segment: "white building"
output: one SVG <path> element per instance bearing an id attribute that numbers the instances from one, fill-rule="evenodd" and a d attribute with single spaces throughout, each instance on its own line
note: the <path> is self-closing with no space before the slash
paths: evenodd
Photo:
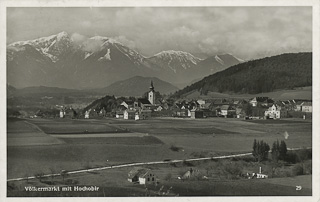
<path id="1" fill-rule="evenodd" d="M 267 117 L 273 119 L 278 119 L 287 117 L 287 111 L 283 109 L 281 109 L 281 107 L 274 104 L 266 111 L 265 112 L 265 117 Z"/>

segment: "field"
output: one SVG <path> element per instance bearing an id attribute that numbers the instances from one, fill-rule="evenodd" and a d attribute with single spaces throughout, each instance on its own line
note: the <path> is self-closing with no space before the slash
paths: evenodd
<path id="1" fill-rule="evenodd" d="M 146 187 L 148 190 L 148 195 L 155 196 L 159 195 L 159 190 L 161 189 L 160 196 L 170 190 L 169 196 L 255 196 L 311 196 L 311 175 L 286 178 L 276 178 L 260 180 L 254 179 L 256 180 L 241 179 L 237 180 L 223 180 L 213 179 L 187 180 L 183 181 L 177 179 L 181 172 L 189 169 L 189 167 L 176 167 L 168 165 L 150 167 L 160 180 L 158 185 L 151 184 L 146 186 L 144 185 L 134 184 L 127 181 L 127 174 L 132 168 L 126 168 L 114 169 L 97 172 L 93 172 L 68 176 L 65 180 L 70 182 L 73 187 L 73 185 L 82 186 L 98 186 L 101 190 L 95 193 L 85 192 L 71 192 L 69 196 L 94 196 L 92 197 L 111 196 L 115 197 L 124 196 L 146 196 Z M 57 186 L 63 184 L 61 177 L 58 177 L 53 179 L 49 178 L 43 179 L 42 183 L 37 180 L 30 180 L 28 183 L 24 181 L 16 184 L 18 186 L 42 186 L 55 185 Z M 32 194 L 38 194 L 33 192 L 17 192 L 19 193 L 10 192 L 10 194 L 17 196 L 32 196 Z M 40 193 L 49 196 L 60 196 L 60 193 L 56 193 L 52 192 Z M 171 178 L 165 180 L 167 173 L 171 173 Z M 296 188 L 297 185 L 302 186 L 301 190 L 297 191 Z M 61 193 L 67 197 L 66 193 Z"/>
<path id="2" fill-rule="evenodd" d="M 8 149 L 7 147 L 8 162 L 7 179 L 30 176 L 40 173 L 56 173 L 62 170 L 74 170 L 136 162 L 161 161 L 167 159 L 184 159 L 197 157 L 201 154 L 205 156 L 216 156 L 234 153 L 251 152 L 254 139 L 266 141 L 270 145 L 277 140 L 284 140 L 284 133 L 288 132 L 289 138 L 285 140 L 288 147 L 312 147 L 312 124 L 311 120 L 292 119 L 275 121 L 263 120 L 252 120 L 248 121 L 237 119 L 213 118 L 195 120 L 175 118 L 157 118 L 148 120 L 133 121 L 112 119 L 86 120 L 50 119 L 8 119 L 7 125 Z M 119 177 L 113 182 L 102 184 L 110 190 L 127 189 L 131 190 L 125 193 L 131 193 L 133 186 L 126 182 L 127 170 L 113 170 L 103 172 L 103 180 L 110 173 L 116 172 Z M 94 178 L 99 175 L 83 175 L 82 184 L 95 184 Z M 169 182 L 175 184 L 176 193 L 182 194 L 187 186 L 183 185 L 179 182 Z M 223 189 L 213 192 L 199 192 L 200 196 L 210 194 L 218 195 L 224 195 Z M 285 186 L 271 181 L 268 185 L 275 187 Z M 204 182 L 196 186 L 190 182 L 190 186 L 205 187 L 208 182 Z M 235 186 L 230 182 L 221 183 L 221 187 L 228 186 Z M 125 188 L 121 189 L 116 186 L 125 182 Z M 162 179 L 168 171 L 168 167 L 161 175 Z M 181 148 L 177 151 L 172 150 L 172 146 Z M 267 186 L 257 182 L 257 187 Z M 278 189 L 274 189 L 274 194 L 279 195 Z M 311 192 L 307 190 L 306 192 L 300 192 L 302 195 Z M 238 195 L 242 190 L 233 192 Z M 262 191 L 260 195 L 268 195 Z M 246 185 L 251 189 L 252 185 Z M 281 193 L 292 193 L 285 191 Z M 94 181 L 87 181 L 89 178 Z M 236 183 L 246 183 L 240 181 Z"/>

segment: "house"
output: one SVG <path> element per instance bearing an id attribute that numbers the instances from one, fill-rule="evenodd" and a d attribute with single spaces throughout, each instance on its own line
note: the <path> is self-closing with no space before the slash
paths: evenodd
<path id="1" fill-rule="evenodd" d="M 270 106 L 266 112 L 265 110 L 265 117 L 273 119 L 278 119 L 287 117 L 287 110 L 284 110 L 279 106 L 275 104 L 273 104 L 271 108 Z"/>
<path id="2" fill-rule="evenodd" d="M 128 174 L 128 181 L 131 182 L 142 184 L 148 184 L 155 183 L 157 182 L 157 178 L 153 172 L 149 169 L 139 168 L 133 168 Z"/>
<path id="3" fill-rule="evenodd" d="M 116 118 L 119 119 L 124 118 L 124 114 L 123 111 L 117 111 L 116 114 Z"/>
<path id="4" fill-rule="evenodd" d="M 149 109 L 153 106 L 148 99 L 144 98 L 139 98 L 138 101 L 138 106 L 143 109 Z"/>
<path id="5" fill-rule="evenodd" d="M 200 106 L 205 104 L 206 102 L 203 100 L 197 100 L 197 102 Z"/>
<path id="6" fill-rule="evenodd" d="M 126 109 L 128 110 L 125 110 L 123 114 L 124 114 L 124 119 L 135 119 L 136 110 Z"/>
<path id="7" fill-rule="evenodd" d="M 220 109 L 220 115 L 222 116 L 229 117 L 233 117 L 236 113 L 236 111 L 234 107 L 230 105 L 222 105 Z"/>
<path id="8" fill-rule="evenodd" d="M 202 113 L 203 111 L 203 116 L 204 118 L 209 117 L 217 116 L 215 115 L 217 114 L 209 109 L 204 108 L 206 109 L 201 109 Z"/>
<path id="9" fill-rule="evenodd" d="M 64 109 L 61 109 L 59 115 L 60 118 L 64 118 L 66 113 Z"/>
<path id="10" fill-rule="evenodd" d="M 149 119 L 151 117 L 151 113 L 152 111 L 147 109 L 143 109 L 139 111 L 138 116 L 139 114 L 139 119 Z"/>
<path id="11" fill-rule="evenodd" d="M 119 105 L 122 106 L 126 109 L 133 109 L 134 107 L 134 101 L 129 100 L 125 101 L 124 101 Z"/>
<path id="12" fill-rule="evenodd" d="M 86 112 L 85 110 L 85 117 L 83 118 L 88 119 L 89 119 L 90 113 L 91 110 L 87 110 Z"/>
<path id="13" fill-rule="evenodd" d="M 301 111 L 304 112 L 312 112 L 312 102 L 303 102 L 301 105 Z"/>
<path id="14" fill-rule="evenodd" d="M 259 179 L 263 179 L 268 178 L 268 175 L 262 173 L 262 169 L 263 168 L 259 167 L 259 173 L 256 173 L 256 178 Z"/>
<path id="15" fill-rule="evenodd" d="M 163 109 L 164 108 L 160 105 L 158 106 L 153 110 L 156 111 L 162 111 Z"/>
<path id="16" fill-rule="evenodd" d="M 191 111 L 190 109 L 191 116 L 189 116 L 193 119 L 200 118 L 204 118 L 204 114 L 203 111 L 198 110 L 196 109 L 192 109 Z"/>
<path id="17" fill-rule="evenodd" d="M 189 170 L 182 175 L 181 179 L 189 179 L 195 177 L 196 177 L 200 174 L 199 170 L 195 170 L 191 168 L 189 169 L 191 170 Z"/>
<path id="18" fill-rule="evenodd" d="M 270 107 L 268 106 L 274 103 L 274 101 L 273 100 L 268 98 L 269 97 L 255 97 L 248 102 L 254 107 L 259 106 L 257 105 L 266 106 Z"/>
<path id="19" fill-rule="evenodd" d="M 176 116 L 181 117 L 191 117 L 191 111 L 188 109 L 178 109 L 176 112 Z"/>
<path id="20" fill-rule="evenodd" d="M 268 175 L 260 173 L 257 173 L 256 176 L 257 179 L 263 179 L 268 178 Z"/>

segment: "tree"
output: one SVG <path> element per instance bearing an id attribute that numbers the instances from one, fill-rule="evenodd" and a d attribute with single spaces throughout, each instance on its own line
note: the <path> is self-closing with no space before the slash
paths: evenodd
<path id="1" fill-rule="evenodd" d="M 258 141 L 254 140 L 253 149 L 252 153 L 256 160 L 259 162 L 263 161 L 268 159 L 268 155 L 270 148 L 268 144 L 263 141 L 264 140 Z"/>
<path id="2" fill-rule="evenodd" d="M 281 160 L 285 160 L 287 153 L 287 148 L 286 144 L 284 140 L 282 140 L 279 147 L 279 159 Z"/>
<path id="3" fill-rule="evenodd" d="M 243 109 L 246 115 L 247 116 L 251 116 L 253 112 L 252 105 L 249 103 L 247 103 L 243 105 Z"/>
<path id="4" fill-rule="evenodd" d="M 280 150 L 279 152 L 280 148 L 279 142 L 278 140 L 274 142 L 272 148 L 271 152 L 273 161 L 278 162 L 280 154 Z"/>

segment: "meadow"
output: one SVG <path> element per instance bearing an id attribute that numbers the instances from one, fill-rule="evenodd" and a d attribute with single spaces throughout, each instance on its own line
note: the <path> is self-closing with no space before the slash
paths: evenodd
<path id="1" fill-rule="evenodd" d="M 239 119 L 211 118 L 197 120 L 174 118 L 159 118 L 135 121 L 130 120 L 104 119 L 75 120 L 67 119 L 39 119 L 8 119 L 7 175 L 8 179 L 19 177 L 33 176 L 37 173 L 57 173 L 63 170 L 75 170 L 137 162 L 160 161 L 168 159 L 184 159 L 197 157 L 214 156 L 251 152 L 254 139 L 266 141 L 271 146 L 275 140 L 285 140 L 289 147 L 312 147 L 312 122 L 308 120 L 296 119 L 280 120 L 276 122 L 265 120 L 243 120 Z M 80 180 L 82 184 L 97 184 L 101 182 L 96 177 L 106 181 L 101 184 L 109 190 L 114 190 L 114 196 L 126 190 L 126 194 L 130 195 L 139 193 L 144 194 L 144 190 L 136 187 L 126 181 L 127 170 L 119 170 L 105 171 L 100 175 L 86 175 Z M 182 182 L 165 182 L 168 186 L 172 183 L 175 187 L 173 191 L 182 195 L 189 195 L 185 187 L 193 187 L 194 193 L 200 193 L 197 195 L 227 195 L 222 188 L 215 188 L 215 192 L 209 191 L 198 192 L 201 188 L 206 191 L 205 186 L 213 187 L 212 182 L 202 182 L 198 186 L 196 182 L 180 183 Z M 250 190 L 259 187 L 268 186 L 258 181 L 256 185 L 240 182 L 221 182 L 221 187 L 229 187 L 239 183 Z M 175 177 L 180 170 L 170 166 L 162 171 L 158 170 L 162 179 L 171 171 Z M 296 195 L 282 184 L 276 184 L 271 181 L 272 186 L 277 188 L 270 188 L 277 195 L 278 189 L 289 190 L 280 193 L 288 193 Z M 264 192 L 256 191 L 254 195 L 269 195 Z M 289 138 L 285 139 L 284 135 L 285 131 L 289 134 Z M 299 194 L 307 194 L 311 190 L 305 190 Z M 240 195 L 243 190 L 239 190 L 233 193 Z M 121 188 L 116 184 L 124 185 L 126 188 Z M 173 146 L 181 148 L 173 151 Z M 39 141 L 44 138 L 47 141 Z M 114 175 L 119 177 L 110 177 Z"/>

